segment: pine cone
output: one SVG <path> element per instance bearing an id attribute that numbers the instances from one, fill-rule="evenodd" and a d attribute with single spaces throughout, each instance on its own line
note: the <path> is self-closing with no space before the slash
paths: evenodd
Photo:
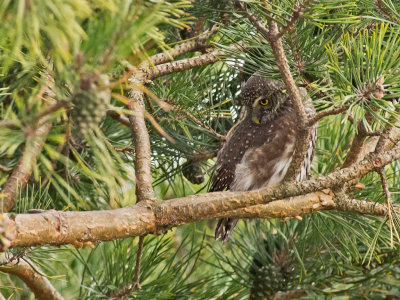
<path id="1" fill-rule="evenodd" d="M 282 291 L 288 291 L 294 287 L 294 279 L 295 271 L 294 273 L 295 266 L 293 258 L 288 253 L 287 249 L 283 248 L 278 244 L 271 248 L 267 243 L 266 248 L 268 255 L 264 256 L 255 255 L 253 259 L 253 263 L 250 269 L 250 277 L 253 283 L 252 286 L 249 299 L 272 299 L 277 292 Z"/>
<path id="2" fill-rule="evenodd" d="M 191 183 L 196 184 L 200 184 L 204 182 L 204 177 L 200 164 L 195 162 L 189 161 L 188 161 L 183 164 L 182 168 L 182 172 L 185 178 L 189 180 Z"/>
<path id="3" fill-rule="evenodd" d="M 78 135 L 83 137 L 89 134 L 98 127 L 100 123 L 106 115 L 107 107 L 109 103 L 110 97 L 108 93 L 97 89 L 97 84 L 85 81 L 85 83 L 82 82 L 81 87 L 72 97 L 72 102 L 74 106 L 71 112 L 71 118 Z M 105 77 L 101 77 L 102 84 L 108 83 L 108 79 Z"/>

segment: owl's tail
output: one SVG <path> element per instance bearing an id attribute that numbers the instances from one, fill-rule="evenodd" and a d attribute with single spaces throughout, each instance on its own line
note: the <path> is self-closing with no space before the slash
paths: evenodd
<path id="1" fill-rule="evenodd" d="M 229 237 L 230 232 L 233 230 L 236 225 L 238 221 L 238 219 L 228 218 L 223 218 L 225 219 L 220 219 L 216 227 L 215 234 L 215 238 L 216 240 L 220 240 L 224 244 L 226 243 Z"/>

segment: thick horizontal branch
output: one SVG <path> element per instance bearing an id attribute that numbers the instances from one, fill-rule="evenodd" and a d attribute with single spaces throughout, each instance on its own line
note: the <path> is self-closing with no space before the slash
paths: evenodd
<path id="1" fill-rule="evenodd" d="M 23 247 L 48 244 L 55 245 L 72 244 L 77 247 L 81 247 L 90 242 L 95 243 L 99 241 L 105 241 L 143 235 L 156 232 L 156 219 L 151 206 L 141 203 L 134 206 L 120 209 L 98 211 L 76 212 L 67 212 L 51 210 L 41 213 L 12 215 L 9 215 L 13 232 L 7 234 L 15 238 L 10 239 L 11 247 Z"/>
<path id="2" fill-rule="evenodd" d="M 295 197 L 291 197 L 264 204 L 251 206 L 231 211 L 244 196 L 248 199 L 253 196 L 259 201 L 263 198 L 261 193 L 249 192 L 224 192 L 204 194 L 171 200 L 157 206 L 152 203 L 140 204 L 125 208 L 112 210 L 85 212 L 67 212 L 49 211 L 38 214 L 23 214 L 15 216 L 14 223 L 15 239 L 11 240 L 11 247 L 23 247 L 48 244 L 55 245 L 72 244 L 78 247 L 87 244 L 149 234 L 158 233 L 165 228 L 203 220 L 225 217 L 252 218 L 276 218 L 280 217 L 289 218 L 322 210 L 331 210 L 335 209 L 373 215 L 386 216 L 386 207 L 381 204 L 356 200 L 349 201 L 348 205 L 338 207 L 333 200 L 333 194 L 326 190 Z M 226 210 L 221 210 L 222 206 Z"/>
<path id="3" fill-rule="evenodd" d="M 276 212 L 276 204 L 271 202 L 277 200 L 284 200 L 285 210 L 293 214 L 308 213 L 304 201 L 305 196 L 309 203 L 311 198 L 320 203 L 314 202 L 311 208 L 315 210 L 327 209 L 327 205 L 333 209 L 332 202 L 325 196 L 318 194 L 313 196 L 308 194 L 345 184 L 400 158 L 400 146 L 398 145 L 382 154 L 373 153 L 369 154 L 361 161 L 347 168 L 339 169 L 327 175 L 320 176 L 301 182 L 287 182 L 283 184 L 261 190 L 244 192 L 232 192 L 228 191 L 195 195 L 166 201 L 158 205 L 151 202 L 143 202 L 131 207 L 113 210 L 81 212 L 68 212 L 52 211 L 36 214 L 3 215 L 10 224 L 6 229 L 10 247 L 23 247 L 48 244 L 58 245 L 67 244 L 73 244 L 80 246 L 87 242 L 96 242 L 143 235 L 151 233 L 156 233 L 166 228 L 191 222 L 228 216 L 227 211 L 231 211 L 234 216 L 244 216 L 258 217 L 261 213 L 257 213 L 258 205 L 268 204 L 263 212 L 260 217 L 269 215 L 274 217 L 278 216 Z M 359 211 L 357 206 L 352 205 L 352 210 Z M 304 195 L 294 200 L 289 197 Z M 384 210 L 380 212 L 375 214 L 382 214 Z M 296 211 L 295 207 L 301 209 Z"/>

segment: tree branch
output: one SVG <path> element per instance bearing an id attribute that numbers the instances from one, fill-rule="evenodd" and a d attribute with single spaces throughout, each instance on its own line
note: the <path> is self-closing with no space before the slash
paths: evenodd
<path id="1" fill-rule="evenodd" d="M 148 200 L 155 198 L 152 186 L 151 161 L 150 140 L 144 118 L 144 110 L 143 93 L 142 91 L 133 89 L 130 93 L 130 97 L 132 100 L 128 103 L 128 107 L 133 113 L 128 116 L 130 122 L 131 134 L 132 134 L 134 147 L 136 152 L 135 161 L 136 187 L 137 201 Z M 137 80 L 136 78 L 131 80 Z"/>
<path id="2" fill-rule="evenodd" d="M 4 266 L 0 266 L 0 271 L 6 273 L 14 275 L 20 278 L 29 288 L 34 294 L 37 299 L 42 300 L 60 300 L 64 299 L 54 288 L 46 277 L 39 274 L 41 272 L 38 266 L 36 266 L 31 262 L 28 263 L 26 259 L 21 259 L 16 262 L 14 262 Z M 0 258 L 0 262 L 5 258 L 3 254 Z"/>
<path id="3" fill-rule="evenodd" d="M 27 139 L 24 151 L 13 171 L 1 191 L 2 196 L 1 199 L 1 212 L 8 212 L 15 204 L 18 188 L 22 189 L 26 185 L 33 170 L 35 164 L 45 142 L 47 135 L 52 127 L 51 123 L 47 123 L 27 133 Z"/>
<path id="4" fill-rule="evenodd" d="M 212 135 L 221 140 L 225 140 L 226 138 L 225 136 L 218 133 L 213 129 L 207 125 L 202 122 L 185 109 L 181 107 L 178 105 L 172 103 L 167 99 L 160 99 L 162 100 L 168 104 L 173 109 L 181 113 L 186 117 L 191 120 L 196 124 L 205 129 Z"/>
<path id="5" fill-rule="evenodd" d="M 309 119 L 307 124 L 308 126 L 312 126 L 318 122 L 321 119 L 327 116 L 340 114 L 348 110 L 348 107 L 344 106 L 345 107 L 336 107 L 329 109 L 324 110 L 320 112 L 311 118 Z"/>
<path id="6" fill-rule="evenodd" d="M 352 141 L 351 146 L 349 150 L 343 165 L 344 168 L 349 166 L 354 163 L 358 160 L 363 148 L 364 142 L 368 135 L 367 130 L 362 122 L 359 122 L 357 126 L 357 132 L 354 137 Z"/>
<path id="7" fill-rule="evenodd" d="M 226 52 L 222 50 L 216 50 L 209 53 L 194 57 L 171 62 L 159 65 L 152 69 L 146 71 L 148 80 L 152 80 L 158 77 L 162 76 L 176 72 L 179 72 L 191 69 L 197 67 L 208 65 L 216 62 L 221 60 L 221 58 Z M 243 47 L 242 44 L 237 44 L 229 46 L 230 50 L 241 48 Z"/>
<path id="8" fill-rule="evenodd" d="M 337 170 L 327 175 L 323 175 L 301 182 L 287 182 L 281 185 L 255 191 L 241 192 L 221 192 L 201 194 L 165 201 L 158 205 L 151 201 L 144 201 L 133 206 L 114 210 L 71 212 L 49 211 L 37 214 L 4 215 L 11 224 L 8 231 L 10 247 L 22 247 L 49 244 L 55 245 L 70 244 L 82 244 L 86 242 L 96 242 L 142 235 L 159 232 L 167 228 L 191 222 L 228 216 L 227 212 L 239 210 L 235 216 L 244 216 L 244 213 L 249 214 L 253 217 L 259 216 L 254 210 L 260 210 L 256 205 L 269 204 L 264 207 L 263 214 L 267 215 L 269 209 L 269 215 L 276 217 L 278 204 L 272 204 L 278 200 L 283 200 L 284 211 L 288 211 L 292 215 L 298 215 L 304 213 L 304 197 L 312 198 L 321 203 L 311 211 L 327 209 L 326 204 L 333 209 L 335 204 L 326 197 L 306 195 L 343 184 L 351 180 L 357 179 L 364 175 L 400 158 L 400 146 L 396 145 L 393 149 L 381 154 L 373 153 L 367 155 L 365 159 L 346 168 Z M 375 203 L 352 200 L 347 208 L 342 205 L 337 209 L 380 215 L 386 213 L 386 207 Z M 294 200 L 289 197 L 305 195 Z M 298 211 L 293 207 L 299 207 Z M 242 207 L 247 209 L 241 211 Z"/>
<path id="9" fill-rule="evenodd" d="M 113 119 L 128 127 L 130 127 L 130 122 L 128 118 L 124 115 L 120 114 L 117 112 L 113 110 L 107 110 L 107 115 L 111 117 Z"/>
<path id="10" fill-rule="evenodd" d="M 175 58 L 189 52 L 195 51 L 204 46 L 205 41 L 209 39 L 213 34 L 215 34 L 219 27 L 215 25 L 210 29 L 201 34 L 197 37 L 179 44 L 175 46 L 171 49 L 167 51 L 154 55 L 149 58 L 150 63 L 146 66 L 157 65 L 166 63 L 173 60 Z"/>
<path id="11" fill-rule="evenodd" d="M 152 185 L 151 162 L 151 157 L 150 138 L 147 129 L 144 117 L 145 107 L 142 91 L 133 89 L 130 94 L 131 100 L 128 104 L 128 108 L 134 113 L 128 116 L 135 150 L 135 164 L 136 186 L 137 203 L 154 199 L 154 191 Z M 135 272 L 132 289 L 140 289 L 140 264 L 142 252 L 143 250 L 144 236 L 140 236 L 136 260 Z M 141 80 L 141 78 L 134 78 L 130 80 Z"/>
<path id="12" fill-rule="evenodd" d="M 306 9 L 313 5 L 313 3 L 317 0 L 310 0 L 302 2 L 298 1 L 297 1 L 293 10 L 292 13 L 291 19 L 287 22 L 286 26 L 282 27 L 279 31 L 277 37 L 280 38 L 285 34 L 291 31 L 294 27 L 300 18 L 304 13 Z"/>

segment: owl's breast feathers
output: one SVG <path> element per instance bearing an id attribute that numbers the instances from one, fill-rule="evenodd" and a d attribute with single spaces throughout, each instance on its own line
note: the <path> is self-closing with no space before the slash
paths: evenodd
<path id="1" fill-rule="evenodd" d="M 220 191 L 225 189 L 236 190 L 251 190 L 277 184 L 282 180 L 290 164 L 294 150 L 295 136 L 295 125 L 296 115 L 292 110 L 288 110 L 285 114 L 282 114 L 267 124 L 255 124 L 251 121 L 251 117 L 247 116 L 238 124 L 230 134 L 226 143 L 218 154 L 218 158 L 216 164 L 217 168 L 213 177 L 212 184 L 210 191 Z"/>

